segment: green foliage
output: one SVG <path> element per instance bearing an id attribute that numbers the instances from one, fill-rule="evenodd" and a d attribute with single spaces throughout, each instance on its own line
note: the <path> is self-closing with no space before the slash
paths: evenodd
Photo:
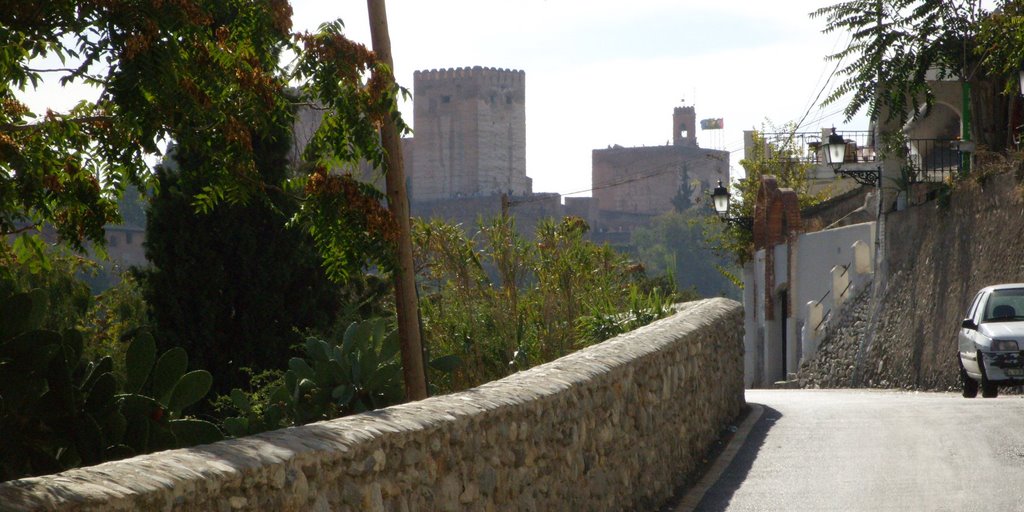
<path id="1" fill-rule="evenodd" d="M 995 74 L 1004 78 L 1004 93 L 1013 96 L 1020 94 L 1019 77 L 1018 73 L 1022 62 L 1024 62 L 1024 6 L 1019 2 L 1002 1 L 999 7 L 980 19 L 975 49 L 976 57 L 981 59 L 981 65 Z"/>
<path id="2" fill-rule="evenodd" d="M 762 132 L 753 132 L 753 142 L 750 155 L 740 162 L 745 171 L 745 177 L 733 183 L 727 217 L 753 219 L 756 200 L 760 189 L 762 176 L 775 176 L 779 187 L 792 189 L 797 193 L 800 209 L 822 202 L 828 195 L 827 189 L 815 194 L 810 194 L 807 174 L 810 164 L 801 161 L 797 156 L 802 154 L 802 149 L 797 147 L 793 137 L 780 141 L 767 141 Z M 741 267 L 753 257 L 753 242 L 752 231 L 735 224 L 724 224 L 720 219 L 708 216 L 706 225 L 705 236 L 714 249 L 721 254 L 730 256 Z M 770 126 L 770 132 L 793 133 L 797 127 L 792 123 L 780 128 Z"/>
<path id="3" fill-rule="evenodd" d="M 673 304 L 672 295 L 663 295 L 660 289 L 656 288 L 649 294 L 644 294 L 636 287 L 630 288 L 628 308 L 626 312 L 617 314 L 611 313 L 616 306 L 612 305 L 605 307 L 592 307 L 592 314 L 579 317 L 576 321 L 577 330 L 583 343 L 590 344 L 601 342 L 617 335 L 631 331 L 671 314 Z"/>
<path id="4" fill-rule="evenodd" d="M 588 227 L 580 218 L 569 217 L 559 222 L 548 220 L 539 224 L 532 244 L 516 232 L 513 217 L 481 222 L 476 236 L 468 237 L 461 228 L 440 221 L 416 222 L 413 229 L 417 267 L 424 299 L 421 303 L 425 342 L 432 353 L 450 356 L 433 361 L 432 368 L 443 366 L 455 370 L 448 374 L 431 374 L 431 383 L 446 391 L 471 387 L 564 355 L 600 338 L 602 334 L 622 331 L 604 326 L 621 323 L 625 318 L 660 317 L 667 313 L 663 306 L 673 292 L 643 291 L 642 268 L 606 246 L 602 248 L 583 239 Z"/>
<path id="5" fill-rule="evenodd" d="M 706 218 L 708 214 L 697 208 L 691 208 L 682 212 L 672 212 L 656 217 L 649 226 L 634 231 L 632 241 L 638 258 L 644 265 L 648 274 L 672 276 L 678 289 L 693 288 L 699 297 L 723 296 L 738 298 L 738 288 L 717 268 L 728 266 L 727 258 L 715 253 L 706 237 L 718 232 L 707 225 Z"/>
<path id="6" fill-rule="evenodd" d="M 143 291 L 134 275 L 125 272 L 114 286 L 92 297 L 91 306 L 76 324 L 86 338 L 85 356 L 93 360 L 104 355 L 111 355 L 115 361 L 115 370 L 118 376 L 124 375 L 124 369 L 121 364 L 128 345 L 125 340 L 130 338 L 136 329 L 148 324 L 148 306 L 143 297 Z"/>
<path id="7" fill-rule="evenodd" d="M 202 170 L 203 152 L 179 145 L 172 154 L 173 159 L 157 170 L 159 187 L 149 206 L 146 248 L 150 268 L 140 272 L 146 299 L 151 309 L 159 347 L 184 347 L 199 368 L 217 368 L 218 393 L 225 393 L 248 382 L 241 368 L 276 369 L 290 356 L 292 346 L 302 342 L 301 330 L 329 331 L 341 306 L 342 287 L 329 280 L 310 235 L 285 226 L 298 207 L 298 199 L 283 193 L 267 193 L 266 201 L 243 204 L 218 203 L 205 213 L 196 213 L 191 198 L 210 184 L 209 178 Z M 291 143 L 287 131 L 282 129 L 265 138 L 253 138 L 256 167 L 252 172 L 269 182 L 284 179 L 288 168 L 286 155 Z"/>
<path id="8" fill-rule="evenodd" d="M 303 357 L 292 357 L 288 363 L 288 369 L 280 378 L 259 374 L 256 392 L 247 393 L 238 388 L 232 390 L 228 401 L 221 400 L 221 409 L 231 411 L 223 423 L 224 429 L 233 436 L 241 436 L 292 425 L 300 425 L 384 407 L 400 402 L 404 397 L 397 333 L 388 319 L 376 318 L 350 324 L 341 339 L 335 342 L 309 337 L 303 345 Z"/>
<path id="9" fill-rule="evenodd" d="M 971 139 L 993 150 L 1001 150 L 1007 143 L 1005 99 L 993 94 L 1015 74 L 1024 52 L 1012 14 L 989 21 L 993 15 L 973 0 L 846 0 L 811 12 L 812 17 L 825 18 L 825 32 L 846 31 L 851 35 L 849 46 L 826 58 L 837 62 L 837 72 L 845 78 L 824 101 L 825 105 L 850 98 L 844 111 L 848 120 L 864 108 L 872 119 L 878 119 L 885 111 L 895 126 L 903 126 L 907 120 L 926 113 L 934 101 L 934 93 L 926 80 L 932 72 L 940 79 L 959 79 L 971 84 L 971 113 L 973 117 Z M 1011 2 L 999 2 L 1014 12 L 1020 9 Z"/>
<path id="10" fill-rule="evenodd" d="M 40 327 L 57 332 L 73 329 L 79 330 L 84 338 L 83 356 L 94 361 L 105 355 L 113 356 L 116 376 L 124 376 L 122 362 L 126 345 L 123 338 L 134 329 L 148 324 L 146 305 L 136 281 L 130 274 L 122 275 L 118 284 L 98 295 L 92 295 L 86 281 L 99 272 L 99 265 L 83 257 L 58 249 L 44 249 L 44 255 L 27 263 L 15 257 L 5 260 L 0 257 L 0 297 L 36 289 L 46 295 L 48 306 Z M 45 269 L 38 266 L 39 262 L 45 262 Z"/>
<path id="11" fill-rule="evenodd" d="M 219 204 L 277 203 L 272 195 L 287 192 L 303 198 L 301 205 L 288 211 L 298 226 L 311 232 L 333 277 L 343 277 L 367 262 L 387 263 L 376 240 L 387 240 L 387 219 L 359 208 L 372 193 L 338 197 L 338 187 L 317 186 L 303 176 L 267 175 L 260 147 L 291 126 L 296 106 L 323 106 L 324 120 L 306 150 L 306 159 L 319 169 L 355 166 L 362 158 L 379 167 L 384 158 L 375 130 L 385 118 L 395 119 L 404 131 L 395 100 L 403 91 L 393 84 L 391 73 L 368 49 L 345 38 L 341 21 L 326 23 L 316 34 L 292 33 L 290 5 L 284 0 L 201 0 L 186 2 L 113 3 L 59 1 L 15 3 L 0 11 L 0 68 L 7 79 L 0 87 L 0 246 L 16 233 L 19 256 L 41 253 L 38 235 L 44 226 L 52 226 L 62 240 L 80 252 L 87 241 L 100 251 L 105 243 L 103 225 L 119 221 L 117 203 L 129 183 L 149 191 L 153 178 L 145 159 L 160 156 L 163 143 L 171 141 L 192 154 L 192 172 L 202 177 L 184 199 L 191 208 L 207 213 Z M 16 96 L 45 80 L 50 83 L 91 85 L 99 89 L 95 101 L 83 101 L 68 112 L 31 112 Z M 60 60 L 60 67 L 40 69 L 39 62 Z M 294 83 L 305 84 L 298 95 L 288 86 Z M 284 62 L 285 50 L 295 57 Z"/>
<path id="12" fill-rule="evenodd" d="M 156 373 L 150 378 L 156 351 L 152 337 L 143 332 L 136 336 L 127 352 L 128 379 L 123 387 L 113 373 L 113 360 L 108 356 L 92 361 L 83 357 L 83 338 L 77 330 L 67 330 L 61 333 L 41 328 L 48 302 L 44 291 L 36 290 L 0 298 L 0 438 L 4 438 L 4 449 L 0 454 L 0 479 L 4 480 L 48 473 L 159 450 L 215 441 L 222 437 L 214 424 L 184 417 L 183 410 L 198 401 L 208 392 L 212 378 L 208 372 L 177 373 L 174 368 L 157 366 Z M 156 386 L 152 383 L 161 371 L 160 380 L 172 389 L 168 400 L 150 397 Z"/>

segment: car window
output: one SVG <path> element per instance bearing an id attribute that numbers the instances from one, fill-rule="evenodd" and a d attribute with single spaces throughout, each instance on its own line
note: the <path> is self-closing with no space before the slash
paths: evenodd
<path id="1" fill-rule="evenodd" d="M 984 313 L 982 321 L 1001 321 L 1024 320 L 1024 288 L 1008 289 L 998 290 L 992 291 L 984 305 Z"/>
<path id="2" fill-rule="evenodd" d="M 985 292 L 979 292 L 974 298 L 968 311 L 964 318 L 976 320 L 977 318 L 976 314 L 978 309 L 979 304 Z"/>

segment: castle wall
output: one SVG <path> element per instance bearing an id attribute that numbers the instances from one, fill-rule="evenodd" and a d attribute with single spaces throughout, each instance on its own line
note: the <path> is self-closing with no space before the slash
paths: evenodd
<path id="1" fill-rule="evenodd" d="M 530 182 L 526 176 L 525 151 L 525 75 L 523 71 L 478 67 L 420 71 L 414 73 L 414 121 L 417 156 L 410 175 L 414 201 L 425 201 L 508 192 L 519 195 L 530 193 Z"/>
<path id="2" fill-rule="evenodd" d="M 432 201 L 418 201 L 411 204 L 413 216 L 428 219 L 440 219 L 453 224 L 461 224 L 467 232 L 475 231 L 479 218 L 488 224 L 492 219 L 501 215 L 501 194 L 494 194 L 485 196 L 465 197 Z M 515 217 L 517 231 L 529 238 L 533 238 L 535 229 L 541 220 L 548 219 L 560 220 L 564 214 L 560 195 L 556 193 L 543 193 L 526 196 L 510 196 L 509 214 Z"/>
<path id="3" fill-rule="evenodd" d="M 727 183 L 729 176 L 729 153 L 724 151 L 710 150 L 684 145 L 640 147 L 629 148 L 617 147 L 592 151 L 592 176 L 593 196 L 597 202 L 599 210 L 655 215 L 673 210 L 672 200 L 685 184 L 692 202 L 696 202 L 720 180 Z"/>

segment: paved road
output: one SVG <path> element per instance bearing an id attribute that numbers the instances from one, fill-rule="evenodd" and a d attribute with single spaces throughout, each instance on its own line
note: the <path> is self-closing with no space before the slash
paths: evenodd
<path id="1" fill-rule="evenodd" d="M 956 394 L 858 390 L 747 390 L 747 403 L 762 405 L 763 413 L 720 478 L 707 491 L 695 509 L 705 511 L 929 511 L 1024 510 L 1024 396 L 1002 396 L 996 399 L 965 399 Z"/>

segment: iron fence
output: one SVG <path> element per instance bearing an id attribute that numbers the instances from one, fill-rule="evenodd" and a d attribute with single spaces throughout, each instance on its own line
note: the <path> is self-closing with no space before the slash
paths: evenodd
<path id="1" fill-rule="evenodd" d="M 780 152 L 787 158 L 810 164 L 825 163 L 823 143 L 827 142 L 827 137 L 820 132 L 780 132 L 778 133 L 760 133 L 765 149 L 765 154 L 772 155 Z M 870 131 L 836 131 L 847 143 L 846 162 L 853 163 L 873 162 L 877 160 L 877 156 L 874 146 L 874 134 Z"/>
<path id="2" fill-rule="evenodd" d="M 958 141 L 943 139 L 909 139 L 906 149 L 906 161 L 912 173 L 910 179 L 912 183 L 929 182 L 940 182 L 954 178 L 961 172 L 961 153 L 958 147 Z"/>
<path id="3" fill-rule="evenodd" d="M 925 182 L 938 182 L 955 177 L 961 171 L 961 155 L 956 140 L 942 139 L 908 139 L 904 149 L 904 154 L 911 173 L 910 179 L 912 183 Z M 759 134 L 765 147 L 765 155 L 781 155 L 785 158 L 811 164 L 825 164 L 823 138 L 828 139 L 821 132 L 779 132 Z M 847 143 L 846 163 L 871 163 L 881 160 L 874 146 L 874 134 L 869 131 L 844 131 L 838 132 Z"/>

